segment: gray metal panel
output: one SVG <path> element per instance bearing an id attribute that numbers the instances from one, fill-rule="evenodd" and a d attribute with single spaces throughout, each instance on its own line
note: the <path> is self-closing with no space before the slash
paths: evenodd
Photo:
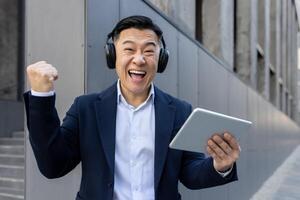
<path id="1" fill-rule="evenodd" d="M 237 117 L 241 118 L 246 119 L 248 118 L 247 107 L 247 86 L 240 81 L 237 77 L 232 74 L 229 74 L 228 81 L 228 110 L 228 114 Z"/>
<path id="2" fill-rule="evenodd" d="M 198 93 L 199 97 L 198 96 L 199 103 L 198 101 L 199 106 L 207 109 L 226 114 L 228 113 L 228 71 L 222 66 L 209 56 L 201 49 L 199 49 L 198 54 L 198 89 L 199 89 Z"/>
<path id="3" fill-rule="evenodd" d="M 273 133 L 273 128 L 272 115 L 272 111 L 274 108 L 274 106 L 272 104 L 268 103 L 266 107 L 267 112 L 266 117 L 268 119 L 267 122 L 267 133 L 266 131 L 267 136 L 267 140 L 265 146 L 266 161 L 266 165 L 264 169 L 264 177 L 266 178 L 270 176 L 272 171 L 270 171 L 270 165 L 272 158 L 272 154 L 273 146 L 271 145 L 272 143 L 272 138 L 271 140 Z"/>
<path id="4" fill-rule="evenodd" d="M 268 133 L 268 117 L 267 111 L 268 113 L 267 107 L 268 105 L 264 98 L 260 96 L 258 96 L 258 121 L 260 122 L 258 125 L 258 131 L 256 135 L 255 134 L 256 148 L 257 155 L 256 162 L 256 167 L 255 171 L 258 176 L 256 180 L 257 182 L 262 183 L 265 179 L 265 172 L 267 165 L 266 146 L 268 138 L 267 139 Z"/>
<path id="5" fill-rule="evenodd" d="M 222 66 L 209 56 L 201 48 L 198 51 L 198 95 L 198 105 L 201 107 L 218 112 L 225 113 L 223 114 L 228 114 L 228 71 Z M 228 196 L 228 187 L 226 184 L 225 186 L 221 186 L 213 188 L 206 189 L 202 191 L 201 196 L 205 199 L 224 199 L 224 196 Z"/>
<path id="6" fill-rule="evenodd" d="M 229 73 L 228 86 L 229 91 L 228 94 L 228 114 L 239 118 L 248 119 L 247 106 L 247 87 L 238 79 L 233 75 Z M 242 149 L 241 155 L 237 163 L 237 167 L 238 171 L 239 181 L 233 183 L 229 185 L 228 190 L 228 199 L 239 199 L 241 193 L 243 194 L 247 193 L 248 182 L 247 179 L 247 146 L 248 142 L 249 132 L 245 132 L 239 139 L 239 142 Z"/>
<path id="7" fill-rule="evenodd" d="M 180 33 L 179 32 L 178 43 L 178 84 L 178 97 L 185 100 L 189 102 L 194 106 L 192 107 L 196 107 L 198 103 L 198 49 L 196 45 L 195 45 L 188 39 Z"/>
<path id="8" fill-rule="evenodd" d="M 257 137 L 258 129 L 258 104 L 257 95 L 255 91 L 248 87 L 247 92 L 247 101 L 248 119 L 253 122 L 251 130 L 249 131 L 248 138 L 247 149 L 243 148 L 243 154 L 246 154 L 247 161 L 247 165 L 246 169 L 247 173 L 247 187 L 245 196 L 248 197 L 256 191 L 256 187 L 257 183 L 256 184 L 257 177 L 256 168 L 256 142 L 255 138 Z"/>
<path id="9" fill-rule="evenodd" d="M 182 197 L 182 200 L 205 200 L 205 198 L 202 198 L 202 191 L 204 190 L 191 190 L 187 188 L 180 183 L 179 186 L 179 191 Z"/>
<path id="10" fill-rule="evenodd" d="M 263 99 L 261 95 L 257 97 L 258 103 L 258 129 L 256 134 L 255 135 L 256 146 L 255 150 L 256 154 L 256 160 L 251 161 L 256 163 L 256 168 L 254 168 L 255 172 L 257 176 L 256 182 L 260 184 L 255 184 L 256 188 L 253 189 L 258 189 L 258 188 L 263 181 L 268 177 L 266 177 L 267 161 L 267 154 L 266 150 L 267 150 L 266 146 L 268 141 L 268 108 L 267 110 L 268 105 L 264 98 Z"/>
<path id="11" fill-rule="evenodd" d="M 111 70 L 107 68 L 104 47 L 106 42 L 107 34 L 111 32 L 115 25 L 119 20 L 119 0 L 106 0 L 104 1 L 94 0 L 87 1 L 87 31 L 86 35 L 87 39 L 87 58 L 86 56 L 87 68 L 86 73 L 87 75 L 86 79 L 87 89 L 86 87 L 88 93 L 94 92 L 98 92 L 106 88 L 112 84 L 117 78 L 115 70 Z"/>
<path id="12" fill-rule="evenodd" d="M 256 144 L 255 137 L 258 132 L 258 123 L 259 125 L 258 118 L 258 112 L 259 112 L 258 108 L 258 104 L 257 95 L 255 91 L 250 88 L 247 89 L 247 93 L 248 101 L 247 99 L 248 105 L 248 109 L 247 107 L 248 113 L 248 119 L 253 122 L 252 128 L 251 129 L 249 133 L 248 143 L 247 146 L 247 150 L 255 150 L 256 146 Z"/>
<path id="13" fill-rule="evenodd" d="M 278 116 L 278 111 L 274 109 L 273 108 L 270 112 L 271 118 L 270 116 L 271 124 L 271 135 L 270 133 L 271 138 L 269 138 L 270 142 L 269 143 L 270 147 L 269 147 L 271 152 L 270 152 L 269 156 L 271 157 L 273 153 L 276 153 L 273 151 L 277 149 L 275 147 L 275 149 L 273 148 L 275 143 L 274 144 L 274 139 L 278 133 L 278 127 L 277 129 L 278 122 L 276 121 Z M 274 166 L 276 166 L 274 161 L 273 157 L 269 160 L 269 164 L 268 168 L 269 172 L 272 172 L 274 170 Z"/>
<path id="14" fill-rule="evenodd" d="M 78 0 L 71 1 L 61 0 L 46 1 L 34 0 L 27 0 L 26 5 L 26 65 L 41 60 L 45 60 L 57 67 L 59 72 L 59 79 L 55 85 L 55 89 L 57 94 L 56 104 L 60 117 L 64 116 L 66 111 L 70 106 L 73 101 L 74 97 L 84 93 L 84 24 L 85 20 L 84 9 L 84 1 Z M 26 132 L 26 192 L 25 197 L 29 200 L 37 200 L 70 199 L 74 199 L 80 182 L 80 173 L 79 168 L 65 177 L 54 180 L 49 180 L 41 175 L 37 167 L 36 162 L 29 143 L 28 136 Z"/>
<path id="15" fill-rule="evenodd" d="M 177 67 L 178 59 L 177 54 L 178 46 L 178 34 L 176 29 L 168 22 L 160 16 L 151 8 L 143 2 L 139 0 L 120 0 L 120 16 L 121 18 L 136 14 L 140 15 L 144 15 L 152 18 L 155 23 L 159 25 L 162 29 L 167 48 L 170 50 L 170 56 L 168 64 L 165 72 L 161 74 L 157 74 L 155 80 L 155 84 L 157 85 L 162 89 L 166 91 L 173 96 L 177 96 L 178 82 L 178 71 Z"/>

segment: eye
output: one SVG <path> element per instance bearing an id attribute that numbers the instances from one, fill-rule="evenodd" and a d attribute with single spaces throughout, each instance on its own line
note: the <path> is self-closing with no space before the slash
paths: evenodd
<path id="1" fill-rule="evenodd" d="M 125 48 L 124 51 L 131 52 L 134 50 L 131 48 Z"/>
<path id="2" fill-rule="evenodd" d="M 147 55 L 153 55 L 155 51 L 152 49 L 148 49 L 143 52 Z"/>
<path id="3" fill-rule="evenodd" d="M 153 53 L 154 53 L 154 50 L 147 50 L 144 52 Z"/>

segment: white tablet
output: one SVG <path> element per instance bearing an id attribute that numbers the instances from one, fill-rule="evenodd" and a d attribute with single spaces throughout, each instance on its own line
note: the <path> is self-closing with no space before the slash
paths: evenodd
<path id="1" fill-rule="evenodd" d="M 173 139 L 169 145 L 170 148 L 196 152 L 206 152 L 206 148 L 208 139 L 215 133 L 221 134 L 225 132 L 228 132 L 232 134 L 239 140 L 249 129 L 252 123 L 252 122 L 219 113 L 204 109 L 200 108 L 195 108 L 181 128 Z"/>

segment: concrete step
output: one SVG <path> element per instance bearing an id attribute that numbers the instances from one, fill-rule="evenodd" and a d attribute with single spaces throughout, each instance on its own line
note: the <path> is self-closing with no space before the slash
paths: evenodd
<path id="1" fill-rule="evenodd" d="M 16 132 L 13 132 L 12 135 L 13 138 L 24 138 L 25 136 L 25 135 L 24 131 L 20 131 Z"/>
<path id="2" fill-rule="evenodd" d="M 24 200 L 24 196 L 22 195 L 16 195 L 12 194 L 0 193 L 0 200 Z"/>
<path id="3" fill-rule="evenodd" d="M 6 154 L 0 154 L 0 166 L 1 164 L 6 165 L 11 165 L 24 166 L 24 159 L 25 161 L 24 155 L 20 155 Z"/>
<path id="4" fill-rule="evenodd" d="M 24 190 L 24 179 L 20 179 L 10 178 L 0 177 L 0 187 L 7 188 L 13 188 L 17 190 Z"/>
<path id="5" fill-rule="evenodd" d="M 0 177 L 15 178 L 20 179 L 24 179 L 24 166 L 7 165 L 0 165 Z"/>
<path id="6" fill-rule="evenodd" d="M 0 145 L 24 145 L 24 141 L 25 142 L 23 138 L 0 138 Z"/>
<path id="7" fill-rule="evenodd" d="M 24 131 L 21 131 L 12 133 L 12 138 L 0 138 L 0 200 L 24 200 L 24 186 L 25 188 L 24 179 L 25 175 L 24 171 L 25 159 L 24 153 L 25 155 L 24 148 L 25 139 Z"/>
<path id="8" fill-rule="evenodd" d="M 9 154 L 20 155 L 24 155 L 24 145 L 0 145 L 0 154 Z"/>
<path id="9" fill-rule="evenodd" d="M 0 193 L 9 194 L 15 195 L 19 195 L 23 196 L 24 194 L 24 190 L 13 189 L 13 188 L 0 187 Z"/>

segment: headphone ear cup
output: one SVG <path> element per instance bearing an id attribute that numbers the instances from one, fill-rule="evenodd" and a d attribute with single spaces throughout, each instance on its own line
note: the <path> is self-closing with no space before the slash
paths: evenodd
<path id="1" fill-rule="evenodd" d="M 115 47 L 113 43 L 106 43 L 105 48 L 106 59 L 108 68 L 110 69 L 114 69 L 115 67 L 116 58 Z"/>
<path id="2" fill-rule="evenodd" d="M 159 56 L 158 67 L 157 72 L 160 73 L 164 72 L 164 71 L 166 68 L 168 62 L 169 56 L 169 51 L 166 49 L 162 48 L 161 47 Z"/>

